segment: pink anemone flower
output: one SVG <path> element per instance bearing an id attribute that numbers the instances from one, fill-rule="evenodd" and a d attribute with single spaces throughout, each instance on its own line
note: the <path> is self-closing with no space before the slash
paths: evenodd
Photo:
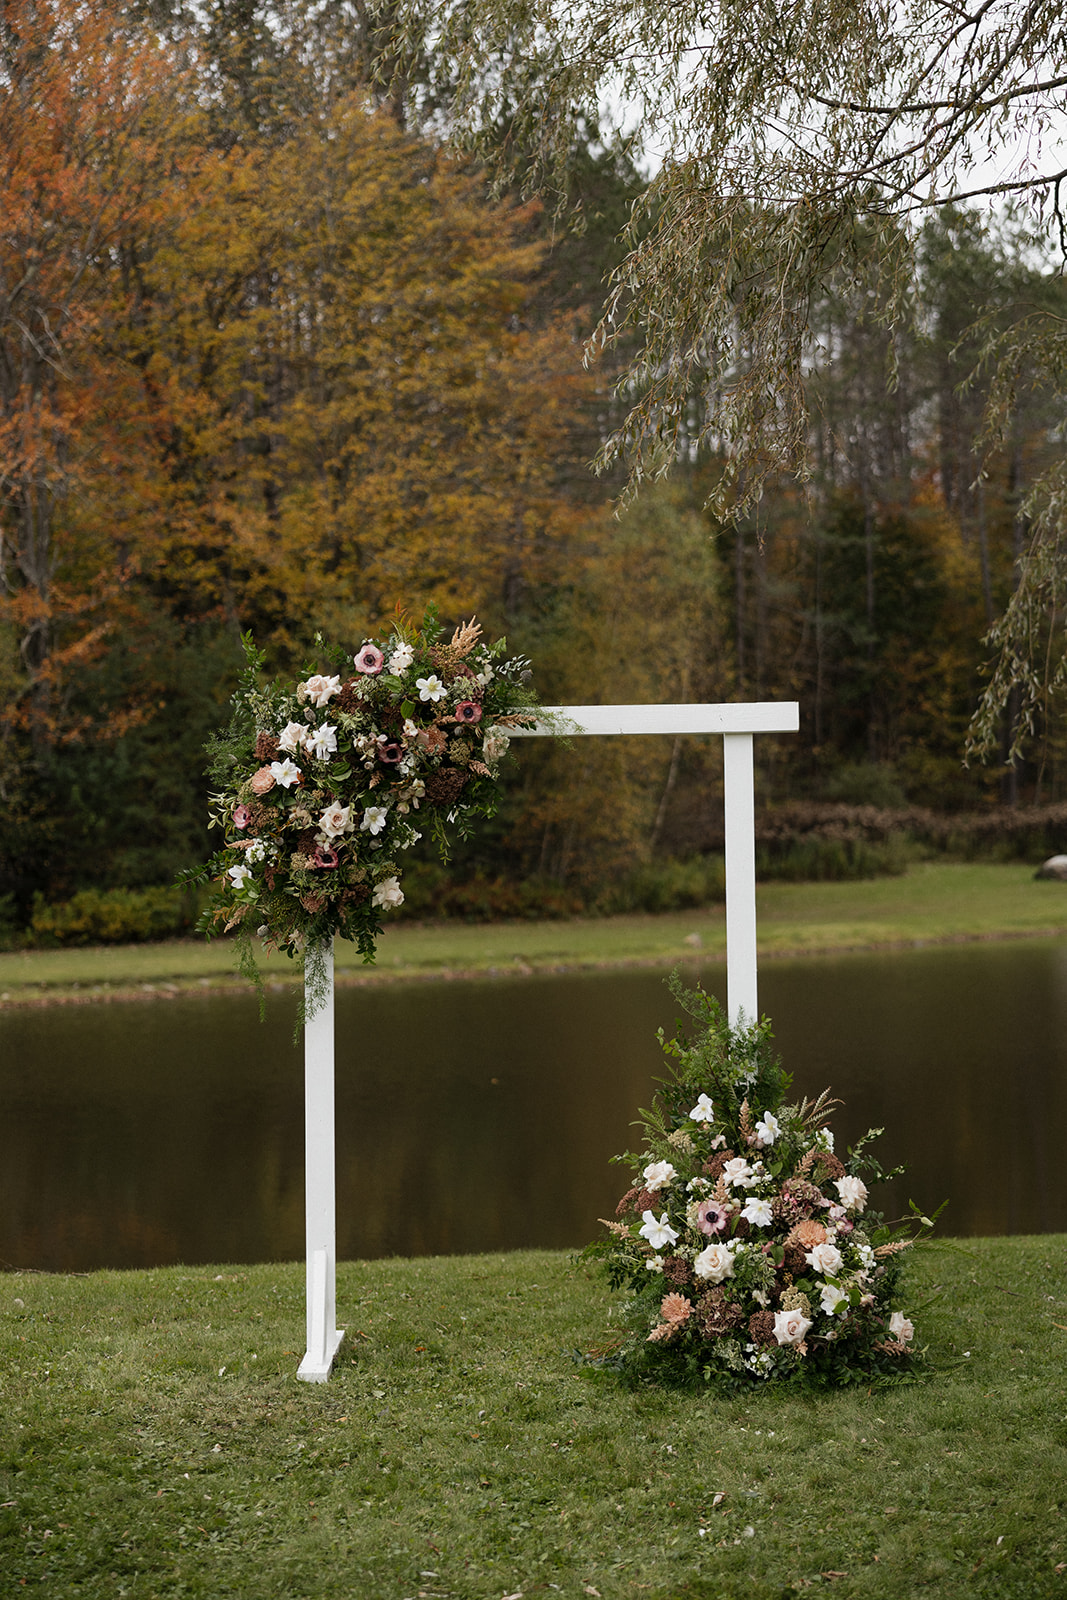
<path id="1" fill-rule="evenodd" d="M 235 827 L 240 830 L 245 829 L 249 824 L 251 820 L 251 813 L 248 807 L 241 805 L 237 805 L 232 812 L 232 819 Z"/>
<path id="2" fill-rule="evenodd" d="M 379 747 L 378 756 L 380 761 L 387 764 L 395 764 L 400 762 L 404 753 L 403 745 L 395 741 L 389 741 Z"/>
<path id="3" fill-rule="evenodd" d="M 339 861 L 336 851 L 326 846 L 318 846 L 315 851 L 312 863 L 315 868 L 337 868 Z"/>
<path id="4" fill-rule="evenodd" d="M 456 706 L 455 715 L 458 722 L 473 724 L 481 720 L 483 713 L 482 706 L 476 702 L 470 700 L 461 702 Z"/>
<path id="5" fill-rule="evenodd" d="M 723 1232 L 729 1224 L 731 1213 L 717 1201 L 710 1199 L 701 1203 L 697 1209 L 696 1217 L 698 1228 L 708 1236 Z"/>
<path id="6" fill-rule="evenodd" d="M 354 658 L 354 663 L 356 670 L 366 675 L 376 675 L 382 672 L 384 664 L 384 654 L 372 644 L 364 644 L 360 651 Z"/>

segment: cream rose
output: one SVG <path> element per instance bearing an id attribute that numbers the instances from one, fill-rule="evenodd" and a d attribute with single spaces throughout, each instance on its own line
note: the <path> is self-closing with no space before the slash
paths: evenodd
<path id="1" fill-rule="evenodd" d="M 774 1313 L 774 1335 L 779 1345 L 797 1345 L 802 1342 L 811 1326 L 811 1320 L 798 1309 L 785 1310 Z"/>
<path id="2" fill-rule="evenodd" d="M 375 888 L 372 898 L 372 903 L 379 908 L 386 909 L 399 907 L 404 902 L 404 894 L 400 887 L 398 878 L 393 876 L 382 880 Z"/>
<path id="3" fill-rule="evenodd" d="M 825 1242 L 816 1245 L 811 1251 L 805 1253 L 805 1261 L 818 1273 L 825 1276 L 836 1276 L 841 1269 L 843 1264 L 841 1253 L 833 1244 Z"/>
<path id="4" fill-rule="evenodd" d="M 720 1283 L 726 1278 L 732 1276 L 734 1265 L 734 1254 L 724 1245 L 712 1242 L 694 1259 L 694 1271 L 696 1275 L 714 1284 Z"/>
<path id="5" fill-rule="evenodd" d="M 892 1337 L 902 1343 L 910 1342 L 914 1335 L 914 1328 L 912 1322 L 901 1312 L 897 1311 L 892 1314 L 889 1320 L 889 1331 Z"/>
<path id="6" fill-rule="evenodd" d="M 868 1196 L 868 1190 L 862 1180 L 857 1177 L 847 1175 L 835 1181 L 842 1204 L 848 1209 L 861 1213 L 865 1208 Z"/>
<path id="7" fill-rule="evenodd" d="M 355 826 L 350 807 L 335 802 L 324 810 L 318 821 L 318 829 L 329 838 L 335 838 L 352 831 Z"/>
<path id="8" fill-rule="evenodd" d="M 325 706 L 331 698 L 341 692 L 341 682 L 338 676 L 327 677 L 320 675 L 314 675 L 297 687 L 298 698 L 302 701 L 306 699 L 319 708 Z"/>
<path id="9" fill-rule="evenodd" d="M 670 1162 L 664 1160 L 652 1163 L 646 1166 L 643 1172 L 644 1187 L 651 1193 L 655 1193 L 662 1188 L 670 1186 L 676 1175 L 676 1170 Z"/>

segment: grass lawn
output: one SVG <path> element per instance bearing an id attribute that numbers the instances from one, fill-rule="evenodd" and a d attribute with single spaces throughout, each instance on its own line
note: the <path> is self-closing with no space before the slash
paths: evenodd
<path id="1" fill-rule="evenodd" d="M 1067 885 L 1035 881 L 1029 865 L 937 863 L 917 866 L 901 877 L 849 883 L 765 884 L 757 891 L 759 944 L 762 956 L 887 947 L 933 942 L 1067 933 Z M 337 965 L 340 981 L 362 981 L 635 964 L 673 965 L 695 951 L 725 955 L 725 914 L 722 905 L 688 912 L 551 922 L 396 924 L 382 938 L 376 967 L 364 968 L 353 946 L 338 944 Z M 175 941 L 160 944 L 0 953 L 0 1005 L 45 999 L 67 1000 L 175 993 L 194 987 L 223 987 L 235 983 L 231 947 L 224 942 Z M 265 964 L 269 982 L 297 980 L 300 968 L 281 956 Z"/>
<path id="2" fill-rule="evenodd" d="M 620 1388 L 609 1375 L 577 1368 L 567 1353 L 604 1333 L 609 1303 L 601 1280 L 559 1252 L 343 1264 L 338 1273 L 339 1319 L 349 1330 L 333 1380 L 321 1387 L 295 1380 L 303 1329 L 303 1267 L 292 1265 L 0 1277 L 0 1593 L 62 1596 L 384 1600 L 437 1596 L 468 1600 L 560 1595 L 567 1600 L 764 1600 L 826 1590 L 840 1597 L 1041 1597 L 1067 1594 L 1067 1395 L 1067 1237 L 1049 1236 L 940 1243 L 914 1261 L 905 1303 L 932 1358 L 921 1382 L 810 1399 L 763 1391 L 732 1400 Z"/>

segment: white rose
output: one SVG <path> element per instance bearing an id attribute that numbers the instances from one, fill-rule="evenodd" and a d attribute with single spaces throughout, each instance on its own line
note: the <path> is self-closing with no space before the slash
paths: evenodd
<path id="1" fill-rule="evenodd" d="M 750 1187 L 756 1180 L 756 1176 L 752 1167 L 741 1157 L 735 1157 L 725 1163 L 722 1176 L 728 1186 Z"/>
<path id="2" fill-rule="evenodd" d="M 676 1175 L 676 1170 L 670 1162 L 664 1160 L 650 1164 L 644 1169 L 643 1174 L 645 1188 L 652 1193 L 670 1185 Z"/>
<path id="3" fill-rule="evenodd" d="M 335 838 L 354 830 L 354 821 L 351 815 L 351 807 L 341 805 L 335 802 L 321 813 L 318 823 L 319 830 L 329 838 Z"/>
<path id="4" fill-rule="evenodd" d="M 843 1264 L 841 1254 L 837 1247 L 827 1242 L 816 1245 L 811 1251 L 805 1253 L 805 1261 L 818 1273 L 828 1276 L 835 1276 L 841 1269 Z"/>
<path id="5" fill-rule="evenodd" d="M 774 1313 L 774 1335 L 779 1345 L 796 1345 L 801 1343 L 811 1326 L 811 1320 L 798 1309 L 787 1310 Z"/>
<path id="6" fill-rule="evenodd" d="M 376 887 L 372 897 L 373 904 L 383 909 L 399 907 L 404 902 L 404 895 L 399 885 L 399 880 L 393 876 L 382 880 Z"/>
<path id="7" fill-rule="evenodd" d="M 716 1285 L 733 1274 L 734 1254 L 724 1244 L 711 1243 L 694 1259 L 694 1273 Z"/>
<path id="8" fill-rule="evenodd" d="M 865 1209 L 868 1196 L 867 1186 L 857 1177 L 847 1175 L 835 1181 L 842 1204 L 847 1208 L 860 1213 Z"/>
<path id="9" fill-rule="evenodd" d="M 893 1338 L 903 1343 L 911 1341 L 914 1334 L 914 1328 L 912 1322 L 901 1312 L 897 1311 L 892 1314 L 889 1320 L 889 1331 Z"/>

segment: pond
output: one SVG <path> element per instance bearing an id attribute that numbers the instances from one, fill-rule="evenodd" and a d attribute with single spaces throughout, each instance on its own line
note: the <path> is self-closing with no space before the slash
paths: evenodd
<path id="1" fill-rule="evenodd" d="M 635 1141 L 630 1124 L 662 1069 L 655 1030 L 672 1027 L 676 1009 L 660 972 L 632 971 L 341 989 L 337 1009 L 338 1248 L 342 1259 L 580 1245 L 595 1235 L 627 1181 L 608 1159 Z M 0 1264 L 53 1270 L 295 1259 L 303 1255 L 302 1052 L 292 1045 L 293 1002 L 273 995 L 262 1027 L 252 997 L 189 996 L 169 1001 L 12 1011 L 0 1016 Z M 927 1211 L 948 1199 L 942 1230 L 958 1235 L 1067 1231 L 1067 1196 L 1062 1153 L 1067 1122 L 1067 939 L 767 962 L 759 993 L 797 1093 L 815 1094 L 828 1085 L 846 1102 L 833 1120 L 839 1148 L 873 1125 L 887 1128 L 877 1149 L 886 1165 L 907 1161 L 909 1173 L 878 1198 L 897 1214 L 911 1197 Z M 686 970 L 723 998 L 725 970 L 707 963 Z"/>

